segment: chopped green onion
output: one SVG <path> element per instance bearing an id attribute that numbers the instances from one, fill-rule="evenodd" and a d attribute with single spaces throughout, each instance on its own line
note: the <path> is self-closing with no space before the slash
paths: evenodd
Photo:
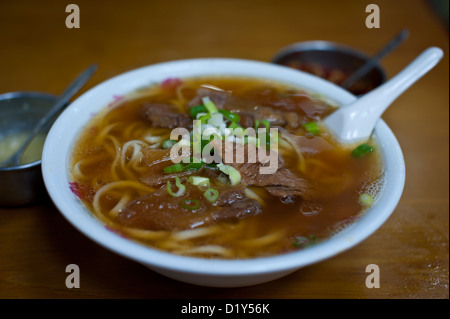
<path id="1" fill-rule="evenodd" d="M 269 150 L 270 150 L 270 146 L 271 142 L 270 135 L 269 133 L 266 133 L 266 149 Z"/>
<path id="2" fill-rule="evenodd" d="M 241 125 L 236 122 L 232 122 L 229 126 L 229 128 L 235 129 L 237 128 L 241 128 Z"/>
<path id="3" fill-rule="evenodd" d="M 210 119 L 207 123 L 215 128 L 219 128 L 223 126 L 225 126 L 224 117 L 222 113 L 217 112 L 217 113 L 210 114 Z"/>
<path id="4" fill-rule="evenodd" d="M 270 128 L 270 124 L 268 120 L 266 119 L 264 119 L 261 121 L 261 125 L 262 123 L 266 128 L 266 130 L 269 130 Z"/>
<path id="5" fill-rule="evenodd" d="M 191 170 L 196 171 L 194 170 L 198 170 L 203 167 L 206 163 L 202 162 L 198 163 L 191 163 L 185 166 L 183 170 L 186 171 Z"/>
<path id="6" fill-rule="evenodd" d="M 163 140 L 162 147 L 165 149 L 170 148 L 178 142 L 173 140 L 168 139 L 164 141 Z"/>
<path id="7" fill-rule="evenodd" d="M 184 199 L 186 200 L 182 200 L 180 203 L 182 207 L 190 210 L 194 210 L 199 208 L 200 207 L 200 203 L 199 200 L 195 199 Z"/>
<path id="8" fill-rule="evenodd" d="M 196 186 L 201 190 L 204 191 L 210 188 L 210 182 L 209 178 L 198 176 L 190 176 L 188 179 L 188 181 L 192 184 Z"/>
<path id="9" fill-rule="evenodd" d="M 255 120 L 255 130 L 257 131 L 258 128 L 260 123 L 259 120 Z"/>
<path id="10" fill-rule="evenodd" d="M 270 132 L 269 134 L 270 126 L 270 122 L 266 119 L 264 119 L 260 122 L 259 120 L 255 120 L 255 130 L 258 130 L 258 128 L 260 125 L 261 124 L 265 126 L 266 130 L 266 139 L 265 143 L 266 145 L 266 149 L 270 149 Z M 256 143 L 252 143 L 256 145 L 258 149 L 260 146 L 260 139 L 258 136 Z M 249 140 L 248 140 L 244 142 L 246 143 L 244 144 L 249 144 Z"/>
<path id="11" fill-rule="evenodd" d="M 206 107 L 203 105 L 198 105 L 191 108 L 189 109 L 191 117 L 195 119 L 199 113 L 206 113 L 207 111 Z"/>
<path id="12" fill-rule="evenodd" d="M 217 200 L 219 196 L 219 192 L 218 190 L 213 188 L 210 188 L 206 190 L 203 195 L 208 201 L 212 203 L 216 201 Z"/>
<path id="13" fill-rule="evenodd" d="M 209 113 L 205 113 L 207 114 L 202 115 L 198 120 L 202 122 L 203 123 L 207 123 L 210 118 L 211 118 L 211 114 Z"/>
<path id="14" fill-rule="evenodd" d="M 205 181 L 198 184 L 197 187 L 202 191 L 204 191 L 210 188 L 210 184 L 209 180 L 207 181 Z"/>
<path id="15" fill-rule="evenodd" d="M 240 116 L 237 114 L 227 110 L 219 110 L 219 112 L 223 114 L 224 117 L 230 121 L 235 123 L 239 123 L 240 119 Z"/>
<path id="16" fill-rule="evenodd" d="M 237 171 L 234 167 L 227 165 L 223 165 L 225 164 L 221 163 L 216 166 L 222 171 L 222 172 L 228 175 L 232 186 L 239 184 L 241 180 L 241 175 L 238 170 Z"/>
<path id="17" fill-rule="evenodd" d="M 359 202 L 363 205 L 367 207 L 369 207 L 373 204 L 374 200 L 373 197 L 365 193 L 359 196 Z"/>
<path id="18" fill-rule="evenodd" d="M 303 124 L 304 128 L 310 133 L 314 135 L 318 135 L 320 134 L 320 130 L 318 124 L 315 122 L 311 122 Z"/>
<path id="19" fill-rule="evenodd" d="M 355 148 L 352 152 L 351 155 L 356 158 L 360 158 L 368 153 L 373 152 L 374 150 L 374 148 L 368 144 L 364 143 Z"/>
<path id="20" fill-rule="evenodd" d="M 205 177 L 197 176 L 189 176 L 188 181 L 192 184 L 198 186 L 196 185 L 204 184 L 208 183 L 209 185 L 209 178 Z"/>
<path id="21" fill-rule="evenodd" d="M 211 100 L 208 96 L 204 97 L 202 99 L 204 105 L 208 111 L 209 113 L 213 114 L 218 112 L 218 110 L 216 106 Z"/>
<path id="22" fill-rule="evenodd" d="M 175 184 L 178 188 L 178 190 L 175 194 L 172 190 L 170 181 L 167 182 L 167 190 L 170 195 L 174 197 L 178 197 L 183 195 L 185 193 L 186 187 L 186 186 L 182 184 L 178 176 L 176 176 L 175 179 Z"/>
<path id="23" fill-rule="evenodd" d="M 163 170 L 165 174 L 176 173 L 183 171 L 183 165 L 180 163 L 179 163 L 167 167 Z"/>

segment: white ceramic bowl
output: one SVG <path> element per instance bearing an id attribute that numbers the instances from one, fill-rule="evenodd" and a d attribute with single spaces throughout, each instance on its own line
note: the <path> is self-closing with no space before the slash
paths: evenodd
<path id="1" fill-rule="evenodd" d="M 150 248 L 122 237 L 109 230 L 92 215 L 75 196 L 69 188 L 69 161 L 73 145 L 83 128 L 91 119 L 91 114 L 99 111 L 113 101 L 115 95 L 122 95 L 144 86 L 172 77 L 181 78 L 208 75 L 233 75 L 266 78 L 291 84 L 319 93 L 335 101 L 340 105 L 345 105 L 355 100 L 355 96 L 335 85 L 320 78 L 285 67 L 262 62 L 234 59 L 221 59 L 212 58 L 175 61 L 153 65 L 130 71 L 106 81 L 88 91 L 71 104 L 56 121 L 48 135 L 43 151 L 42 166 L 44 181 L 49 194 L 57 207 L 70 223 L 89 238 L 108 249 L 125 257 L 143 264 L 153 270 L 174 279 L 198 285 L 222 287 L 234 287 L 258 284 L 279 278 L 308 265 L 327 259 L 356 245 L 373 233 L 384 223 L 394 210 L 402 194 L 405 177 L 405 171 L 403 155 L 395 137 L 386 124 L 381 119 L 376 126 L 375 132 L 384 160 L 386 174 L 384 190 L 376 203 L 356 222 L 329 239 L 303 250 L 277 256 L 243 260 L 230 260 L 206 259 L 180 256 Z"/>

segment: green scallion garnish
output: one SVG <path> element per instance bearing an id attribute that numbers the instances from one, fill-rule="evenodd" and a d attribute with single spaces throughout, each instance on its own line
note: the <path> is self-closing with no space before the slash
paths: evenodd
<path id="1" fill-rule="evenodd" d="M 240 116 L 237 114 L 227 110 L 219 110 L 220 113 L 224 115 L 223 116 L 231 122 L 238 123 L 240 122 Z"/>
<path id="2" fill-rule="evenodd" d="M 217 166 L 219 169 L 221 171 L 227 175 L 228 175 L 232 186 L 234 186 L 240 183 L 241 179 L 241 175 L 240 172 L 233 167 L 228 165 L 225 165 L 222 163 L 218 164 L 217 165 Z"/>
<path id="3" fill-rule="evenodd" d="M 207 111 L 206 107 L 203 105 L 199 105 L 192 107 L 189 111 L 192 118 L 196 119 L 197 115 L 197 114 L 202 113 L 206 113 Z"/>
<path id="4" fill-rule="evenodd" d="M 261 124 L 265 126 L 267 131 L 268 130 L 270 129 L 270 123 L 267 119 L 263 119 L 261 122 Z"/>
<path id="5" fill-rule="evenodd" d="M 209 185 L 210 181 L 209 178 L 205 177 L 197 176 L 189 176 L 188 181 L 193 185 L 197 185 L 195 186 L 202 185 Z"/>
<path id="6" fill-rule="evenodd" d="M 178 197 L 183 195 L 185 193 L 186 187 L 186 186 L 182 184 L 178 176 L 176 176 L 175 179 L 175 184 L 178 188 L 178 190 L 175 194 L 172 190 L 171 184 L 169 180 L 167 183 L 167 190 L 170 195 L 174 197 Z"/>
<path id="7" fill-rule="evenodd" d="M 315 122 L 311 122 L 303 124 L 303 127 L 310 133 L 314 135 L 320 135 L 320 130 L 318 124 Z"/>
<path id="8" fill-rule="evenodd" d="M 229 128 L 235 129 L 237 128 L 241 128 L 241 125 L 236 122 L 232 122 L 231 124 L 230 122 Z"/>
<path id="9" fill-rule="evenodd" d="M 213 114 L 218 112 L 218 110 L 216 106 L 211 100 L 208 96 L 202 98 L 203 103 L 209 113 Z"/>
<path id="10" fill-rule="evenodd" d="M 365 193 L 359 196 L 359 202 L 363 205 L 367 207 L 369 207 L 373 204 L 374 200 L 373 197 Z"/>
<path id="11" fill-rule="evenodd" d="M 218 190 L 213 188 L 210 188 L 206 190 L 203 195 L 208 201 L 212 203 L 216 201 L 217 200 L 219 196 L 219 192 Z"/>
<path id="12" fill-rule="evenodd" d="M 180 204 L 181 206 L 186 209 L 193 210 L 197 209 L 200 207 L 200 203 L 199 200 L 195 199 L 185 199 L 180 202 Z"/>
<path id="13" fill-rule="evenodd" d="M 266 133 L 266 150 L 270 150 L 271 141 L 270 134 L 268 133 Z"/>
<path id="14" fill-rule="evenodd" d="M 364 143 L 355 148 L 352 152 L 351 155 L 356 158 L 360 158 L 365 155 L 374 151 L 374 148 L 370 145 L 366 143 Z"/>
<path id="15" fill-rule="evenodd" d="M 164 168 L 163 170 L 165 174 L 176 173 L 183 171 L 183 165 L 180 163 L 178 163 Z"/>
<path id="16" fill-rule="evenodd" d="M 202 113 L 203 115 L 198 120 L 205 124 L 205 122 L 206 124 L 211 117 L 211 114 L 209 113 L 206 114 Z"/>
<path id="17" fill-rule="evenodd" d="M 203 167 L 206 163 L 205 162 L 202 162 L 198 163 L 191 163 L 187 165 L 182 169 L 185 171 L 193 171 L 198 170 Z"/>

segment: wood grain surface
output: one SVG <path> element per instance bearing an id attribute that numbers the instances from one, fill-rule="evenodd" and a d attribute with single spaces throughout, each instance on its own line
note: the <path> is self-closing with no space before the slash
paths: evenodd
<path id="1" fill-rule="evenodd" d="M 253 287 L 220 289 L 194 286 L 168 279 L 101 247 L 84 236 L 67 222 L 47 198 L 35 205 L 18 208 L 0 208 L 0 298 L 247 298 L 304 299 L 308 298 L 413 299 L 448 299 L 449 295 L 449 89 L 448 28 L 434 13 L 428 2 L 420 0 L 334 1 L 241 0 L 211 1 L 72 1 L 80 7 L 80 29 L 68 29 L 65 25 L 67 3 L 63 1 L 0 1 L 0 93 L 15 91 L 38 91 L 60 94 L 78 73 L 92 63 L 98 63 L 99 69 L 83 91 L 113 76 L 138 67 L 169 60 L 200 57 L 231 57 L 269 61 L 280 48 L 294 42 L 312 40 L 329 40 L 352 46 L 372 55 L 403 27 L 411 30 L 409 39 L 381 62 L 389 77 L 396 74 L 428 46 L 440 46 L 446 55 L 439 65 L 403 94 L 382 116 L 398 139 L 404 153 L 407 173 L 405 189 L 399 205 L 388 221 L 374 234 L 357 246 L 332 258 L 300 270 L 284 278 Z M 380 8 L 381 24 L 379 29 L 367 29 L 365 5 L 375 2 Z M 68 289 L 65 284 L 67 265 L 73 263 L 80 267 L 81 288 Z M 380 288 L 366 288 L 367 264 L 377 264 L 380 269 Z"/>

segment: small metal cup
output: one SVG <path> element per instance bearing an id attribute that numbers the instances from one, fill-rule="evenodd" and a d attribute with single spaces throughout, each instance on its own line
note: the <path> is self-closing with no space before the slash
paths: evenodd
<path id="1" fill-rule="evenodd" d="M 29 132 L 37 123 L 50 109 L 56 101 L 57 97 L 46 93 L 30 92 L 14 92 L 0 95 L 0 139 L 11 134 L 15 134 L 23 132 Z M 0 206 L 6 206 L 11 207 L 29 205 L 47 197 L 46 189 L 43 182 L 41 170 L 41 159 L 34 162 L 11 167 L 0 167 Z M 43 134 L 47 134 L 53 121 L 48 125 Z"/>

